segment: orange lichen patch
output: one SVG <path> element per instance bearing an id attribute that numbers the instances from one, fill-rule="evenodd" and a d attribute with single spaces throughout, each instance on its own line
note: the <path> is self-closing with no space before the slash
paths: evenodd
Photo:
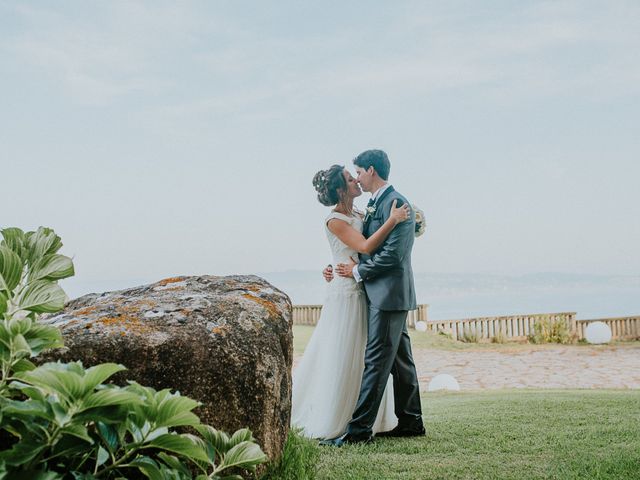
<path id="1" fill-rule="evenodd" d="M 115 317 L 105 317 L 96 321 L 106 326 L 119 327 L 123 329 L 120 335 L 122 335 L 127 331 L 145 334 L 151 332 L 152 330 L 149 326 L 143 323 L 136 317 L 129 315 L 123 315 Z"/>
<path id="2" fill-rule="evenodd" d="M 246 290 L 254 292 L 258 292 L 262 289 L 258 286 L 250 285 L 252 286 L 246 286 L 242 288 L 245 290 Z"/>
<path id="3" fill-rule="evenodd" d="M 243 297 L 251 300 L 261 305 L 268 311 L 271 316 L 275 317 L 279 317 L 280 313 L 275 304 L 272 302 L 256 296 L 247 293 L 242 295 Z"/>
<path id="4" fill-rule="evenodd" d="M 145 311 L 152 310 L 157 304 L 157 302 L 151 300 L 145 299 L 137 300 L 130 303 L 125 304 L 120 301 L 115 302 L 116 311 L 120 314 L 125 315 L 138 315 Z"/>
<path id="5" fill-rule="evenodd" d="M 97 306 L 88 306 L 75 311 L 73 315 L 85 315 L 93 313 L 100 308 Z"/>
<path id="6" fill-rule="evenodd" d="M 227 333 L 227 329 L 223 327 L 219 326 L 212 328 L 211 332 L 218 335 L 224 335 Z"/>
<path id="7" fill-rule="evenodd" d="M 183 281 L 185 277 L 170 277 L 157 282 L 159 286 L 164 286 L 168 284 Z"/>

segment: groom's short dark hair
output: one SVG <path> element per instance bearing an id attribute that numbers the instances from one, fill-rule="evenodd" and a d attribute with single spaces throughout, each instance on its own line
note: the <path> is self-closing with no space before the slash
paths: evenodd
<path id="1" fill-rule="evenodd" d="M 388 180 L 390 169 L 390 162 L 386 153 L 381 150 L 367 150 L 356 157 L 353 161 L 355 165 L 366 170 L 372 167 L 383 180 Z"/>

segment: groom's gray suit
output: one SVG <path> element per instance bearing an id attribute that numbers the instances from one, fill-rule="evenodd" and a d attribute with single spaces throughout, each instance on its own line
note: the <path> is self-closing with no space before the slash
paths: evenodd
<path id="1" fill-rule="evenodd" d="M 415 288 L 411 264 L 411 252 L 415 236 L 415 214 L 412 209 L 410 219 L 397 225 L 384 242 L 372 256 L 361 254 L 357 270 L 364 284 L 368 302 L 368 336 L 365 357 L 365 366 L 357 405 L 347 428 L 347 433 L 355 437 L 370 436 L 389 375 L 393 374 L 395 413 L 399 420 L 399 426 L 412 429 L 422 428 L 422 418 L 418 382 L 406 325 L 408 311 L 416 308 Z M 389 218 L 392 202 L 397 199 L 397 208 L 409 202 L 389 185 L 374 202 L 375 212 L 366 216 L 363 231 L 364 236 L 368 238 Z"/>

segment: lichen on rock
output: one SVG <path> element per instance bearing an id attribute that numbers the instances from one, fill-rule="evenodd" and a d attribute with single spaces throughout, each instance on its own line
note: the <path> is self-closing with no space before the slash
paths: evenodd
<path id="1" fill-rule="evenodd" d="M 69 302 L 61 313 L 44 317 L 43 322 L 59 326 L 63 333 L 65 348 L 47 353 L 41 360 L 81 360 L 88 366 L 106 362 L 121 363 L 129 369 L 113 378 L 122 384 L 128 379 L 159 389 L 172 388 L 203 403 L 197 412 L 204 423 L 231 432 L 243 427 L 249 427 L 267 455 L 274 460 L 281 454 L 288 431 L 290 419 L 292 350 L 292 324 L 291 303 L 288 296 L 257 276 L 195 276 L 168 278 L 153 284 L 101 294 L 89 294 Z"/>

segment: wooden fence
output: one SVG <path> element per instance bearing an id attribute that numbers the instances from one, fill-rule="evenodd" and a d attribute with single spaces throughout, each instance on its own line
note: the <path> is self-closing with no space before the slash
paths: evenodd
<path id="1" fill-rule="evenodd" d="M 571 332 L 575 330 L 575 312 L 564 312 L 562 313 L 536 314 L 473 318 L 456 320 L 434 321 L 427 322 L 427 331 L 444 332 L 450 334 L 455 340 L 461 340 L 466 336 L 473 336 L 479 341 L 490 340 L 498 334 L 508 339 L 524 339 L 534 332 L 534 324 L 542 320 L 566 322 Z"/>
<path id="2" fill-rule="evenodd" d="M 294 325 L 316 325 L 320 317 L 322 306 L 320 305 L 293 305 L 293 321 Z M 428 305 L 422 304 L 415 310 L 409 312 L 407 319 L 407 325 L 414 328 L 417 321 L 427 321 L 427 313 Z"/>
<path id="3" fill-rule="evenodd" d="M 625 317 L 609 318 L 585 320 L 577 320 L 576 323 L 578 338 L 585 338 L 585 330 L 588 324 L 597 321 L 605 323 L 611 328 L 612 334 L 612 339 L 623 340 L 633 340 L 640 339 L 640 316 L 632 316 L 630 317 Z"/>
<path id="4" fill-rule="evenodd" d="M 598 321 L 608 324 L 612 331 L 612 340 L 631 340 L 640 339 L 640 316 L 581 320 L 575 320 L 576 312 L 568 312 L 518 315 L 508 316 L 484 317 L 453 320 L 433 321 L 427 321 L 427 304 L 421 304 L 416 310 L 410 311 L 407 320 L 407 325 L 414 328 L 417 321 L 425 321 L 428 331 L 449 333 L 456 341 L 471 336 L 480 341 L 490 341 L 494 336 L 501 335 L 504 339 L 523 340 L 534 333 L 534 326 L 538 321 L 565 322 L 569 330 L 577 335 L 577 339 L 584 339 L 586 326 L 590 323 Z M 293 323 L 297 325 L 316 325 L 322 309 L 322 305 L 298 305 L 293 307 Z"/>

